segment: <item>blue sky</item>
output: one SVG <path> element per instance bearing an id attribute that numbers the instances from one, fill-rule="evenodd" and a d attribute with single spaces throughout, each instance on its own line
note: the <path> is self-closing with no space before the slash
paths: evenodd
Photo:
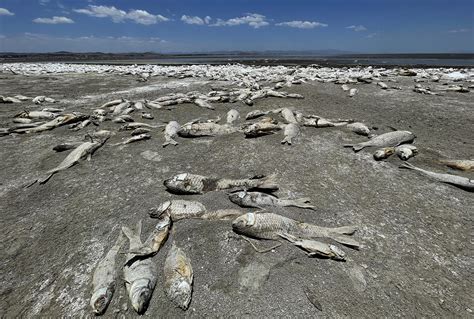
<path id="1" fill-rule="evenodd" d="M 385 53 L 412 52 L 474 52 L 474 0 L 217 0 L 4 0 L 0 0 L 0 51 L 30 52 L 73 51 L 134 52 L 146 51 L 167 52 L 193 52 L 227 50 L 318 50 L 333 49 L 358 52 Z"/>

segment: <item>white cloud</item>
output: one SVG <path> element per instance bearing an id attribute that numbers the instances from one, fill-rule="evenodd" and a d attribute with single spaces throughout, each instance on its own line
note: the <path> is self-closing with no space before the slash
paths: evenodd
<path id="1" fill-rule="evenodd" d="M 363 31 L 367 31 L 367 28 L 365 26 L 361 25 L 352 25 L 345 28 L 349 29 L 353 29 L 351 30 L 358 32 Z"/>
<path id="2" fill-rule="evenodd" d="M 464 28 L 462 29 L 449 30 L 448 33 L 463 33 L 468 32 L 471 30 L 469 29 Z"/>
<path id="3" fill-rule="evenodd" d="M 47 24 L 71 24 L 75 22 L 71 19 L 66 17 L 61 17 L 55 16 L 52 18 L 37 18 L 32 21 L 36 23 Z"/>
<path id="4" fill-rule="evenodd" d="M 379 35 L 377 34 L 379 33 L 373 33 L 369 34 L 365 37 L 369 38 L 373 38 Z"/>
<path id="5" fill-rule="evenodd" d="M 187 24 L 203 25 L 208 24 L 210 23 L 211 19 L 210 15 L 203 18 L 201 18 L 197 16 L 192 16 L 182 15 L 181 20 L 183 22 Z"/>
<path id="6" fill-rule="evenodd" d="M 86 9 L 75 9 L 74 11 L 78 13 L 85 14 L 89 16 L 101 18 L 111 18 L 113 22 L 117 23 L 125 21 L 126 19 L 131 20 L 138 24 L 149 25 L 155 24 L 161 22 L 170 21 L 167 17 L 160 15 L 154 15 L 144 10 L 130 10 L 128 13 L 113 6 L 108 7 L 104 6 L 89 5 Z"/>
<path id="7" fill-rule="evenodd" d="M 316 27 L 326 27 L 329 25 L 327 24 L 322 23 L 318 22 L 302 21 L 290 21 L 286 22 L 283 22 L 275 24 L 278 26 L 285 26 L 294 28 L 307 29 L 312 29 Z"/>
<path id="8" fill-rule="evenodd" d="M 49 0 L 39 0 L 39 4 L 44 6 L 45 5 L 49 3 L 51 1 Z"/>
<path id="9" fill-rule="evenodd" d="M 9 10 L 4 8 L 0 8 L 0 16 L 4 15 L 8 16 L 12 16 L 15 14 L 9 11 Z"/>
<path id="10" fill-rule="evenodd" d="M 250 13 L 245 16 L 236 18 L 234 18 L 227 20 L 217 19 L 216 23 L 209 25 L 212 26 L 231 26 L 244 25 L 246 24 L 254 28 L 258 28 L 269 25 L 270 24 L 266 21 L 266 17 L 263 15 L 258 14 L 254 13 Z"/>

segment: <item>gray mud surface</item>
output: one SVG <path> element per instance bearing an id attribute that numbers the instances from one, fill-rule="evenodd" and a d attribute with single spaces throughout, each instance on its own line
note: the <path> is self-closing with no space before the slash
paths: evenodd
<path id="1" fill-rule="evenodd" d="M 94 154 L 90 162 L 84 161 L 54 176 L 44 185 L 24 186 L 61 162 L 67 153 L 56 153 L 51 149 L 60 142 L 82 140 L 91 126 L 75 133 L 64 127 L 37 134 L 0 137 L 0 252 L 0 312 L 2 317 L 31 317 L 90 316 L 91 277 L 97 263 L 113 244 L 122 226 L 131 226 L 143 218 L 145 237 L 157 221 L 148 217 L 148 210 L 166 200 L 180 198 L 200 201 L 210 209 L 235 207 L 223 191 L 194 196 L 176 196 L 165 191 L 162 180 L 182 172 L 233 178 L 276 173 L 280 196 L 309 197 L 317 207 L 317 212 L 295 208 L 275 209 L 278 214 L 327 227 L 357 225 L 361 228 L 353 237 L 363 243 L 359 251 L 345 247 L 347 262 L 307 257 L 303 251 L 286 243 L 269 253 L 260 254 L 233 232 L 229 221 L 182 220 L 174 224 L 171 238 L 155 258 L 158 269 L 158 283 L 145 317 L 315 318 L 418 317 L 436 318 L 471 317 L 474 308 L 472 235 L 474 194 L 432 180 L 413 171 L 397 168 L 402 162 L 395 156 L 379 163 L 372 159 L 372 149 L 356 153 L 341 145 L 366 139 L 342 128 L 302 128 L 302 134 L 293 146 L 281 146 L 282 133 L 249 140 L 240 133 L 215 138 L 179 139 L 179 146 L 162 148 L 163 138 L 161 130 L 152 132 L 152 139 L 120 147 L 110 145 L 128 136 L 129 132 L 120 132 Z M 399 78 L 400 90 L 382 90 L 374 84 L 358 85 L 359 93 L 352 99 L 338 85 L 312 82 L 283 89 L 288 92 L 304 94 L 305 100 L 269 98 L 258 100 L 253 108 L 242 104 L 215 104 L 216 110 L 204 110 L 192 104 L 179 105 L 175 110 L 154 110 L 155 122 L 174 120 L 182 123 L 198 117 L 213 118 L 225 115 L 230 108 L 237 108 L 243 116 L 253 109 L 269 110 L 280 107 L 288 107 L 329 118 L 352 118 L 377 127 L 379 133 L 390 131 L 389 126 L 414 132 L 420 153 L 410 163 L 434 171 L 452 173 L 474 178 L 474 173 L 454 171 L 437 163 L 438 159 L 468 159 L 474 156 L 474 107 L 472 93 L 449 92 L 442 96 L 427 96 L 412 92 L 413 78 Z M 138 83 L 133 76 L 99 75 L 90 73 L 34 76 L 0 75 L 0 87 L 3 95 L 51 96 L 60 102 L 37 106 L 30 102 L 18 104 L 0 104 L 0 128 L 9 126 L 14 113 L 51 106 L 87 113 L 107 101 L 121 97 L 132 99 L 155 98 L 173 92 L 210 91 L 212 86 L 229 84 L 196 79 L 176 79 L 153 77 L 149 82 Z M 194 291 L 189 310 L 185 312 L 173 306 L 164 293 L 162 272 L 164 259 L 173 239 L 189 255 L 194 269 Z M 123 285 L 119 284 L 105 317 L 135 317 Z M 322 311 L 317 310 L 305 297 L 304 287 L 309 288 L 322 306 Z M 99 126 L 117 131 L 120 125 L 108 121 Z M 275 243 L 264 241 L 256 244 L 268 247 Z"/>

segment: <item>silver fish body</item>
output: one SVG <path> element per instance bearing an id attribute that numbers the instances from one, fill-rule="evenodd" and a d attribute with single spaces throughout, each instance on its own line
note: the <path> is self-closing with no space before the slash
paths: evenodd
<path id="1" fill-rule="evenodd" d="M 217 191 L 226 189 L 237 188 L 237 187 L 250 189 L 251 188 L 261 189 L 273 191 L 278 189 L 278 185 L 276 185 L 274 180 L 275 176 L 271 175 L 266 177 L 257 177 L 250 179 L 241 179 L 237 180 L 229 179 L 222 179 L 186 173 L 182 173 L 174 176 L 164 181 L 165 186 L 171 193 L 186 194 L 200 194 L 211 191 Z"/>
<path id="2" fill-rule="evenodd" d="M 379 135 L 374 137 L 368 141 L 356 144 L 346 145 L 344 147 L 352 147 L 355 152 L 357 152 L 364 148 L 369 147 L 395 147 L 402 144 L 412 142 L 416 136 L 412 133 L 408 131 L 394 131 Z"/>
<path id="3" fill-rule="evenodd" d="M 130 144 L 131 143 L 143 140 L 147 140 L 151 138 L 151 135 L 147 133 L 141 133 L 143 134 L 136 135 L 129 138 L 119 143 L 113 144 L 112 144 L 113 146 Z"/>
<path id="4" fill-rule="evenodd" d="M 161 146 L 165 147 L 170 144 L 173 145 L 178 145 L 178 142 L 174 140 L 178 133 L 181 129 L 181 125 L 177 122 L 175 121 L 171 121 L 166 125 L 164 133 L 165 141 Z"/>
<path id="5" fill-rule="evenodd" d="M 297 221 L 283 216 L 271 213 L 248 213 L 235 219 L 232 224 L 232 228 L 236 233 L 259 239 L 265 239 L 278 240 L 281 236 L 290 235 L 301 239 L 330 238 L 342 244 L 357 247 L 361 245 L 359 243 L 347 235 L 351 235 L 356 231 L 355 227 L 349 226 L 334 228 L 328 228 Z"/>
<path id="6" fill-rule="evenodd" d="M 188 308 L 192 295 L 193 275 L 193 271 L 190 260 L 186 255 L 183 250 L 179 248 L 173 243 L 173 244 L 165 260 L 164 267 L 165 292 L 169 299 L 177 306 L 184 310 Z"/>
<path id="7" fill-rule="evenodd" d="M 299 239 L 294 236 L 286 234 L 287 235 L 281 235 L 281 237 L 289 241 L 294 245 L 301 248 L 301 249 L 305 250 L 310 257 L 315 256 L 319 256 L 329 258 L 336 260 L 343 261 L 345 260 L 345 253 L 341 249 L 334 245 L 321 242 L 313 240 Z"/>
<path id="8" fill-rule="evenodd" d="M 214 109 L 214 107 L 205 100 L 201 99 L 195 99 L 194 102 L 194 104 L 200 107 L 210 109 Z"/>
<path id="9" fill-rule="evenodd" d="M 128 261 L 134 259 L 132 263 L 127 263 L 124 267 L 123 271 L 125 283 L 129 298 L 134 309 L 137 313 L 142 314 L 146 311 L 154 289 L 156 284 L 156 265 L 152 258 L 135 258 L 135 254 L 130 253 L 126 256 Z M 130 243 L 129 251 L 139 250 L 144 246 L 140 239 L 141 235 L 141 221 L 139 221 L 134 231 L 126 227 L 122 227 L 122 230 L 129 239 Z"/>
<path id="10" fill-rule="evenodd" d="M 309 198 L 289 199 L 281 199 L 275 196 L 268 194 L 259 192 L 255 192 L 239 191 L 240 192 L 233 193 L 229 195 L 229 199 L 234 203 L 242 207 L 250 207 L 259 208 L 280 206 L 281 207 L 298 207 L 302 208 L 315 209 L 313 205 L 309 204 L 310 200 Z"/>
<path id="11" fill-rule="evenodd" d="M 281 115 L 285 120 L 288 123 L 297 123 L 297 121 L 293 112 L 293 111 L 287 108 L 283 108 L 281 111 Z"/>
<path id="12" fill-rule="evenodd" d="M 150 210 L 150 217 L 155 218 L 160 218 L 163 216 L 168 215 L 173 222 L 185 219 L 193 219 L 216 220 L 225 220 L 232 219 L 238 216 L 242 215 L 242 211 L 231 209 L 223 209 L 212 211 L 208 211 L 202 203 L 196 201 L 178 200 L 174 200 L 170 201 L 167 201 L 161 204 L 157 207 Z"/>
<path id="13" fill-rule="evenodd" d="M 221 125 L 216 123 L 208 122 L 199 122 L 197 123 L 188 123 L 182 126 L 178 134 L 179 136 L 184 137 L 198 137 L 213 136 L 217 136 L 229 134 L 236 132 L 237 130 L 236 128 L 226 125 Z"/>
<path id="14" fill-rule="evenodd" d="M 265 111 L 255 110 L 248 113 L 245 118 L 247 120 L 253 119 L 266 115 L 270 112 L 269 111 Z"/>
<path id="15" fill-rule="evenodd" d="M 112 298 L 115 291 L 117 274 L 116 265 L 116 258 L 119 251 L 125 240 L 122 231 L 115 243 L 103 259 L 99 261 L 93 275 L 92 284 L 93 287 L 92 292 L 92 296 L 90 300 L 90 304 L 94 314 L 99 315 L 103 314 L 106 310 Z"/>
<path id="16" fill-rule="evenodd" d="M 247 138 L 250 138 L 273 134 L 282 129 L 282 125 L 278 124 L 277 122 L 270 118 L 269 119 L 265 119 L 259 122 L 248 125 L 243 127 L 243 132 Z"/>
<path id="17" fill-rule="evenodd" d="M 146 240 L 142 247 L 136 248 L 132 251 L 129 251 L 130 254 L 133 254 L 133 258 L 126 261 L 125 266 L 133 263 L 136 258 L 140 258 L 149 257 L 154 255 L 158 253 L 161 248 L 165 243 L 168 237 L 172 222 L 170 217 L 167 213 L 160 216 L 160 218 L 155 227 Z"/>

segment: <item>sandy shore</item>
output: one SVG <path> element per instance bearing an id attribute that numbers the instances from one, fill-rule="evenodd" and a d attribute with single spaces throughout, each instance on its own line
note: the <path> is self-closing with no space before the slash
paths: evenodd
<path id="1" fill-rule="evenodd" d="M 145 234 L 157 223 L 148 217 L 148 210 L 164 201 L 179 198 L 165 191 L 163 180 L 181 172 L 236 178 L 276 173 L 280 196 L 310 197 L 318 211 L 289 208 L 271 210 L 285 216 L 323 226 L 359 225 L 359 231 L 353 236 L 364 244 L 359 251 L 345 247 L 347 262 L 307 257 L 302 251 L 286 243 L 272 252 L 260 254 L 233 232 L 229 221 L 182 220 L 174 224 L 174 234 L 155 258 L 158 270 L 158 282 L 146 317 L 242 317 L 275 318 L 460 317 L 472 317 L 472 234 L 474 198 L 471 193 L 432 180 L 413 171 L 400 169 L 401 160 L 394 156 L 378 163 L 372 159 L 373 149 L 355 153 L 342 145 L 367 139 L 342 128 L 302 128 L 302 134 L 292 146 L 281 146 L 282 133 L 248 140 L 240 132 L 222 137 L 190 139 L 178 138 L 179 146 L 162 148 L 163 138 L 161 130 L 154 131 L 150 140 L 119 147 L 110 146 L 129 136 L 129 132 L 118 132 L 92 158 L 54 176 L 48 183 L 23 189 L 24 185 L 61 162 L 66 154 L 53 152 L 52 148 L 61 142 L 83 140 L 85 133 L 94 129 L 90 126 L 77 132 L 64 127 L 37 134 L 0 136 L 1 157 L 0 182 L 0 240 L 4 257 L 0 262 L 0 308 L 4 317 L 48 317 L 88 315 L 92 273 L 97 263 L 115 240 L 122 225 L 131 226 L 143 218 Z M 177 121 L 182 123 L 198 117 L 209 118 L 223 117 L 233 107 L 243 115 L 254 109 L 268 110 L 285 107 L 329 118 L 351 118 L 375 127 L 378 134 L 391 131 L 390 127 L 415 133 L 419 154 L 409 162 L 432 171 L 452 173 L 474 178 L 474 172 L 458 172 L 436 163 L 440 159 L 469 159 L 474 155 L 474 118 L 473 93 L 446 92 L 442 97 L 413 93 L 413 77 L 398 77 L 396 84 L 402 90 L 382 90 L 375 84 L 357 84 L 358 92 L 352 99 L 337 84 L 312 81 L 284 88 L 286 92 L 303 94 L 304 100 L 267 98 L 256 101 L 253 107 L 240 103 L 215 103 L 215 110 L 202 109 L 192 104 L 183 104 L 172 110 L 154 110 L 155 122 Z M 152 99 L 174 92 L 211 91 L 213 87 L 234 87 L 231 83 L 200 78 L 177 79 L 160 76 L 152 77 L 146 82 L 137 82 L 136 76 L 111 74 L 66 74 L 16 75 L 4 73 L 0 75 L 1 94 L 5 96 L 20 94 L 29 96 L 46 95 L 60 101 L 51 105 L 17 104 L 0 104 L 0 127 L 9 127 L 14 114 L 24 110 L 37 110 L 50 106 L 89 113 L 103 103 L 116 98 Z M 195 276 L 193 297 L 188 312 L 183 312 L 168 301 L 163 289 L 162 263 L 173 240 L 184 249 L 192 261 Z M 119 285 L 105 317 L 134 317 L 123 284 Z M 224 192 L 213 192 L 203 195 L 178 197 L 203 202 L 209 209 L 236 208 Z M 316 310 L 303 293 L 307 286 L 322 306 L 322 311 Z M 120 125 L 107 121 L 100 128 L 117 131 Z M 261 242 L 265 247 L 274 243 Z"/>

